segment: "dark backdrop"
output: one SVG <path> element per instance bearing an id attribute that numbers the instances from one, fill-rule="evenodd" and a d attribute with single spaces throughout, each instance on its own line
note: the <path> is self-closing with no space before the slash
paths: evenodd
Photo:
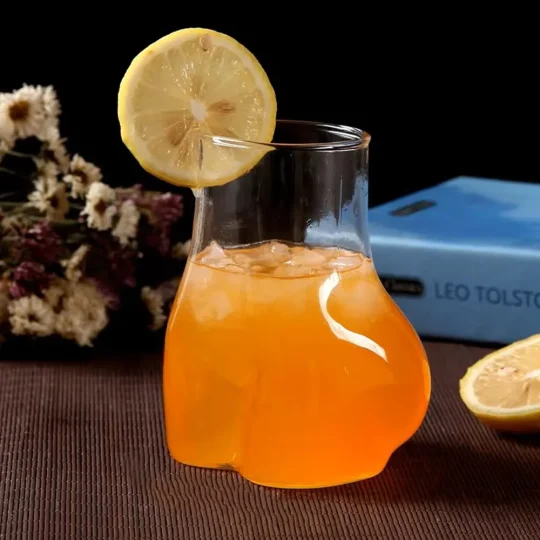
<path id="1" fill-rule="evenodd" d="M 540 67 L 537 31 L 526 24 L 533 16 L 522 13 L 512 22 L 508 10 L 497 21 L 491 12 L 474 17 L 467 11 L 438 9 L 437 14 L 424 8 L 415 11 L 387 6 L 384 19 L 373 19 L 359 3 L 346 7 L 341 3 L 310 4 L 278 3 L 214 4 L 199 2 L 193 7 L 155 2 L 73 7 L 47 8 L 40 12 L 23 4 L 2 8 L 0 90 L 10 90 L 23 84 L 54 84 L 63 104 L 62 131 L 69 139 L 68 148 L 101 166 L 110 184 L 130 184 L 138 182 L 170 189 L 142 171 L 120 141 L 116 110 L 116 94 L 120 80 L 131 59 L 152 41 L 183 26 L 203 26 L 226 32 L 238 39 L 258 57 L 276 89 L 280 117 L 343 123 L 363 128 L 372 134 L 370 180 L 371 205 L 377 204 L 460 174 L 536 182 L 540 178 L 538 120 L 540 85 L 537 81 Z"/>

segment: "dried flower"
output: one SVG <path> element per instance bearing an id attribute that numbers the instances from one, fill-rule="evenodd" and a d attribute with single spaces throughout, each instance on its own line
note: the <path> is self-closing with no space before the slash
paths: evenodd
<path id="1" fill-rule="evenodd" d="M 63 262 L 66 269 L 65 272 L 66 276 L 69 281 L 76 282 L 80 280 L 83 274 L 83 268 L 85 260 L 90 250 L 90 246 L 86 244 L 82 244 L 73 254 L 69 260 Z"/>
<path id="2" fill-rule="evenodd" d="M 164 227 L 169 227 L 181 217 L 183 212 L 182 196 L 169 193 L 165 193 L 154 197 L 151 204 L 152 211 L 154 215 L 155 222 Z"/>
<path id="3" fill-rule="evenodd" d="M 43 141 L 43 146 L 41 152 L 42 159 L 45 161 L 54 163 L 57 167 L 60 173 L 64 174 L 68 171 L 70 163 L 70 159 L 64 144 L 56 127 L 50 126 L 45 130 L 41 136 L 41 140 Z"/>
<path id="4" fill-rule="evenodd" d="M 61 300 L 62 308 L 56 319 L 56 330 L 62 337 L 76 341 L 81 346 L 91 346 L 94 339 L 107 325 L 108 321 L 106 300 L 91 281 L 82 281 L 77 283 L 65 283 L 65 294 Z"/>
<path id="5" fill-rule="evenodd" d="M 56 181 L 58 180 L 59 171 L 59 167 L 54 160 L 44 159 L 38 157 L 33 159 L 36 169 L 36 175 L 38 181 L 43 178 L 50 179 Z"/>
<path id="6" fill-rule="evenodd" d="M 60 220 L 64 218 L 69 209 L 69 201 L 67 197 L 66 188 L 65 184 L 60 182 L 53 176 L 45 175 L 41 175 L 35 183 L 35 191 L 28 196 L 29 204 L 33 206 L 52 220 Z M 52 162 L 47 165 L 53 166 Z"/>
<path id="7" fill-rule="evenodd" d="M 39 135 L 45 127 L 47 115 L 43 101 L 43 90 L 32 86 L 24 85 L 22 88 L 11 93 L 0 94 L 0 122 L 5 126 L 10 126 L 3 129 L 11 129 L 16 137 L 25 138 Z"/>
<path id="8" fill-rule="evenodd" d="M 47 304 L 52 308 L 55 313 L 59 312 L 62 306 L 62 300 L 66 293 L 66 289 L 65 280 L 59 279 L 54 279 L 50 284 L 48 288 L 44 290 L 43 297 Z"/>
<path id="9" fill-rule="evenodd" d="M 57 97 L 56 91 L 52 86 L 48 86 L 44 88 L 39 86 L 37 87 L 41 92 L 41 97 L 46 116 L 48 127 L 57 128 L 58 126 L 58 119 L 61 113 L 61 105 Z"/>
<path id="10" fill-rule="evenodd" d="M 23 220 L 21 216 L 17 215 L 9 216 L 5 217 L 4 216 L 0 222 L 0 226 L 3 232 L 9 235 L 9 234 L 14 232 L 18 233 L 23 227 Z"/>
<path id="11" fill-rule="evenodd" d="M 140 257 L 139 252 L 128 248 L 122 248 L 110 237 L 94 238 L 91 257 L 87 257 L 85 265 L 85 276 L 93 280 L 99 290 L 107 298 L 110 309 L 117 309 L 120 305 L 120 296 L 123 289 L 136 287 L 136 263 Z"/>
<path id="12" fill-rule="evenodd" d="M 153 230 L 147 236 L 146 241 L 149 246 L 158 251 L 161 256 L 166 256 L 169 252 L 171 248 L 170 234 L 172 225 L 181 217 L 183 210 L 182 196 L 165 193 L 154 197 L 151 202 Z"/>
<path id="13" fill-rule="evenodd" d="M 184 242 L 180 242 L 174 245 L 172 249 L 172 257 L 176 259 L 184 259 L 188 257 L 190 252 L 191 246 L 191 239 Z"/>
<path id="14" fill-rule="evenodd" d="M 17 266 L 13 272 L 10 293 L 13 298 L 18 298 L 32 294 L 40 293 L 48 284 L 51 278 L 50 274 L 46 270 L 44 265 L 33 261 L 24 261 Z"/>
<path id="15" fill-rule="evenodd" d="M 176 295 L 180 281 L 180 275 L 167 280 L 163 282 L 159 285 L 158 290 L 165 303 L 166 304 L 170 304 Z"/>
<path id="16" fill-rule="evenodd" d="M 122 246 L 126 246 L 130 240 L 136 238 L 140 214 L 132 200 L 125 200 L 120 207 L 120 217 L 118 222 L 112 233 L 113 236 L 117 238 Z"/>
<path id="17" fill-rule="evenodd" d="M 16 299 L 10 302 L 8 306 L 9 318 L 12 333 L 16 335 L 24 335 L 24 334 L 43 337 L 51 335 L 55 329 L 56 316 L 51 307 L 42 299 L 33 295 Z"/>
<path id="18" fill-rule="evenodd" d="M 64 176 L 64 182 L 71 185 L 71 196 L 74 198 L 84 198 L 86 195 L 91 185 L 102 180 L 102 174 L 99 168 L 93 164 L 84 160 L 81 156 L 75 153 L 69 165 L 69 173 Z"/>
<path id="19" fill-rule="evenodd" d="M 4 117 L 0 116 L 0 149 L 6 152 L 12 149 L 14 145 L 15 141 L 15 131 L 13 123 L 6 118 L 5 115 L 6 111 L 0 108 L 0 114 L 4 114 Z M 0 101 L 2 95 L 0 93 Z"/>
<path id="20" fill-rule="evenodd" d="M 163 297 L 157 291 L 147 286 L 141 289 L 141 297 L 146 305 L 148 310 L 152 317 L 152 321 L 150 324 L 150 329 L 157 330 L 163 327 L 167 319 L 167 317 L 164 312 L 164 305 L 165 303 Z"/>
<path id="21" fill-rule="evenodd" d="M 93 277 L 89 279 L 93 284 L 96 288 L 103 296 L 106 300 L 107 307 L 112 310 L 116 310 L 120 309 L 121 305 L 121 297 L 120 293 L 119 288 L 114 286 L 103 279 Z"/>
<path id="22" fill-rule="evenodd" d="M 137 252 L 131 251 L 127 249 L 113 249 L 109 251 L 108 258 L 109 267 L 111 272 L 111 276 L 115 282 L 120 286 L 134 287 L 136 283 L 135 270 L 135 261 L 138 256 Z"/>
<path id="23" fill-rule="evenodd" d="M 47 264 L 57 261 L 62 245 L 60 237 L 56 233 L 51 226 L 49 222 L 45 221 L 41 221 L 30 227 L 24 234 L 22 241 L 22 249 L 26 254 L 26 258 L 35 261 Z"/>
<path id="24" fill-rule="evenodd" d="M 112 221 L 117 211 L 116 207 L 112 204 L 115 199 L 115 191 L 107 185 L 101 182 L 94 182 L 90 187 L 87 194 L 86 204 L 82 214 L 87 216 L 88 227 L 103 231 L 112 228 Z"/>
<path id="25" fill-rule="evenodd" d="M 180 259 L 187 257 L 191 242 L 178 242 L 176 224 L 183 213 L 182 196 L 144 191 L 140 185 L 115 189 L 104 183 L 100 169 L 77 154 L 69 156 L 59 129 L 60 103 L 53 87 L 23 85 L 20 89 L 10 93 L 0 93 L 0 151 L 2 190 L 0 201 L 0 330 L 5 331 L 20 335 L 47 336 L 55 333 L 82 346 L 90 345 L 108 323 L 108 310 L 123 308 L 123 302 L 136 298 L 146 305 L 152 317 L 150 328 L 157 330 L 164 327 L 181 273 Z M 76 199 L 83 199 L 83 211 Z M 137 287 L 138 291 L 134 296 L 129 290 Z"/>

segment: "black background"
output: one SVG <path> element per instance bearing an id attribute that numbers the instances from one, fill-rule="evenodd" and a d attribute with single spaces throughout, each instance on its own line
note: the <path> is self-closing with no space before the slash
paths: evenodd
<path id="1" fill-rule="evenodd" d="M 232 35 L 254 53 L 269 75 L 277 93 L 279 117 L 348 124 L 368 130 L 372 136 L 370 163 L 370 196 L 371 206 L 461 174 L 531 182 L 540 180 L 538 120 L 540 54 L 533 14 L 504 12 L 495 18 L 493 10 L 472 15 L 467 9 L 423 6 L 415 11 L 383 3 L 385 18 L 373 18 L 361 4 L 324 3 L 280 3 L 212 4 L 201 2 L 191 6 L 153 2 L 143 4 L 71 5 L 39 11 L 23 4 L 2 9 L 0 90 L 8 91 L 25 84 L 54 84 L 63 103 L 62 133 L 69 138 L 68 148 L 101 166 L 110 185 L 141 183 L 153 188 L 174 189 L 153 179 L 142 170 L 121 143 L 116 111 L 118 85 L 132 57 L 153 41 L 174 30 L 192 25 L 212 28 Z M 189 208 L 192 194 L 185 192 Z"/>

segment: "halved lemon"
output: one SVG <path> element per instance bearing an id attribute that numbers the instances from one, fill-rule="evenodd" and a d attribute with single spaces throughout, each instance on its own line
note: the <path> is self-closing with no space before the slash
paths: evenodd
<path id="1" fill-rule="evenodd" d="M 470 367 L 460 382 L 460 395 L 467 408 L 483 423 L 500 431 L 513 432 L 540 432 L 540 333 L 526 339 L 518 341 L 489 354 Z"/>
<path id="2" fill-rule="evenodd" d="M 228 143 L 226 139 L 232 139 L 265 143 L 271 142 L 275 130 L 277 107 L 275 92 L 265 72 L 255 57 L 235 39 L 216 31 L 200 28 L 186 28 L 165 36 L 146 48 L 134 58 L 121 81 L 118 99 L 118 111 L 122 140 L 144 169 L 154 176 L 174 184 L 195 188 L 224 184 L 240 176 L 252 168 L 269 149 L 263 145 Z M 224 138 L 219 144 L 214 137 Z"/>

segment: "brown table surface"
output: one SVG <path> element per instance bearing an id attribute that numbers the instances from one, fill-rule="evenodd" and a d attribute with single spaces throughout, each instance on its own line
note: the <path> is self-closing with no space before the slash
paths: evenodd
<path id="1" fill-rule="evenodd" d="M 504 438 L 478 424 L 467 412 L 458 397 L 457 382 L 468 365 L 485 353 L 486 349 L 461 345 L 426 343 L 433 376 L 433 395 L 427 419 L 415 437 L 395 453 L 384 473 L 373 479 L 342 487 L 310 491 L 278 490 L 254 486 L 232 472 L 200 470 L 176 464 L 168 455 L 164 440 L 161 401 L 160 354 L 98 356 L 63 362 L 0 359 L 0 538 L 9 540 L 116 539 L 282 539 L 469 538 L 540 539 L 540 438 Z"/>

